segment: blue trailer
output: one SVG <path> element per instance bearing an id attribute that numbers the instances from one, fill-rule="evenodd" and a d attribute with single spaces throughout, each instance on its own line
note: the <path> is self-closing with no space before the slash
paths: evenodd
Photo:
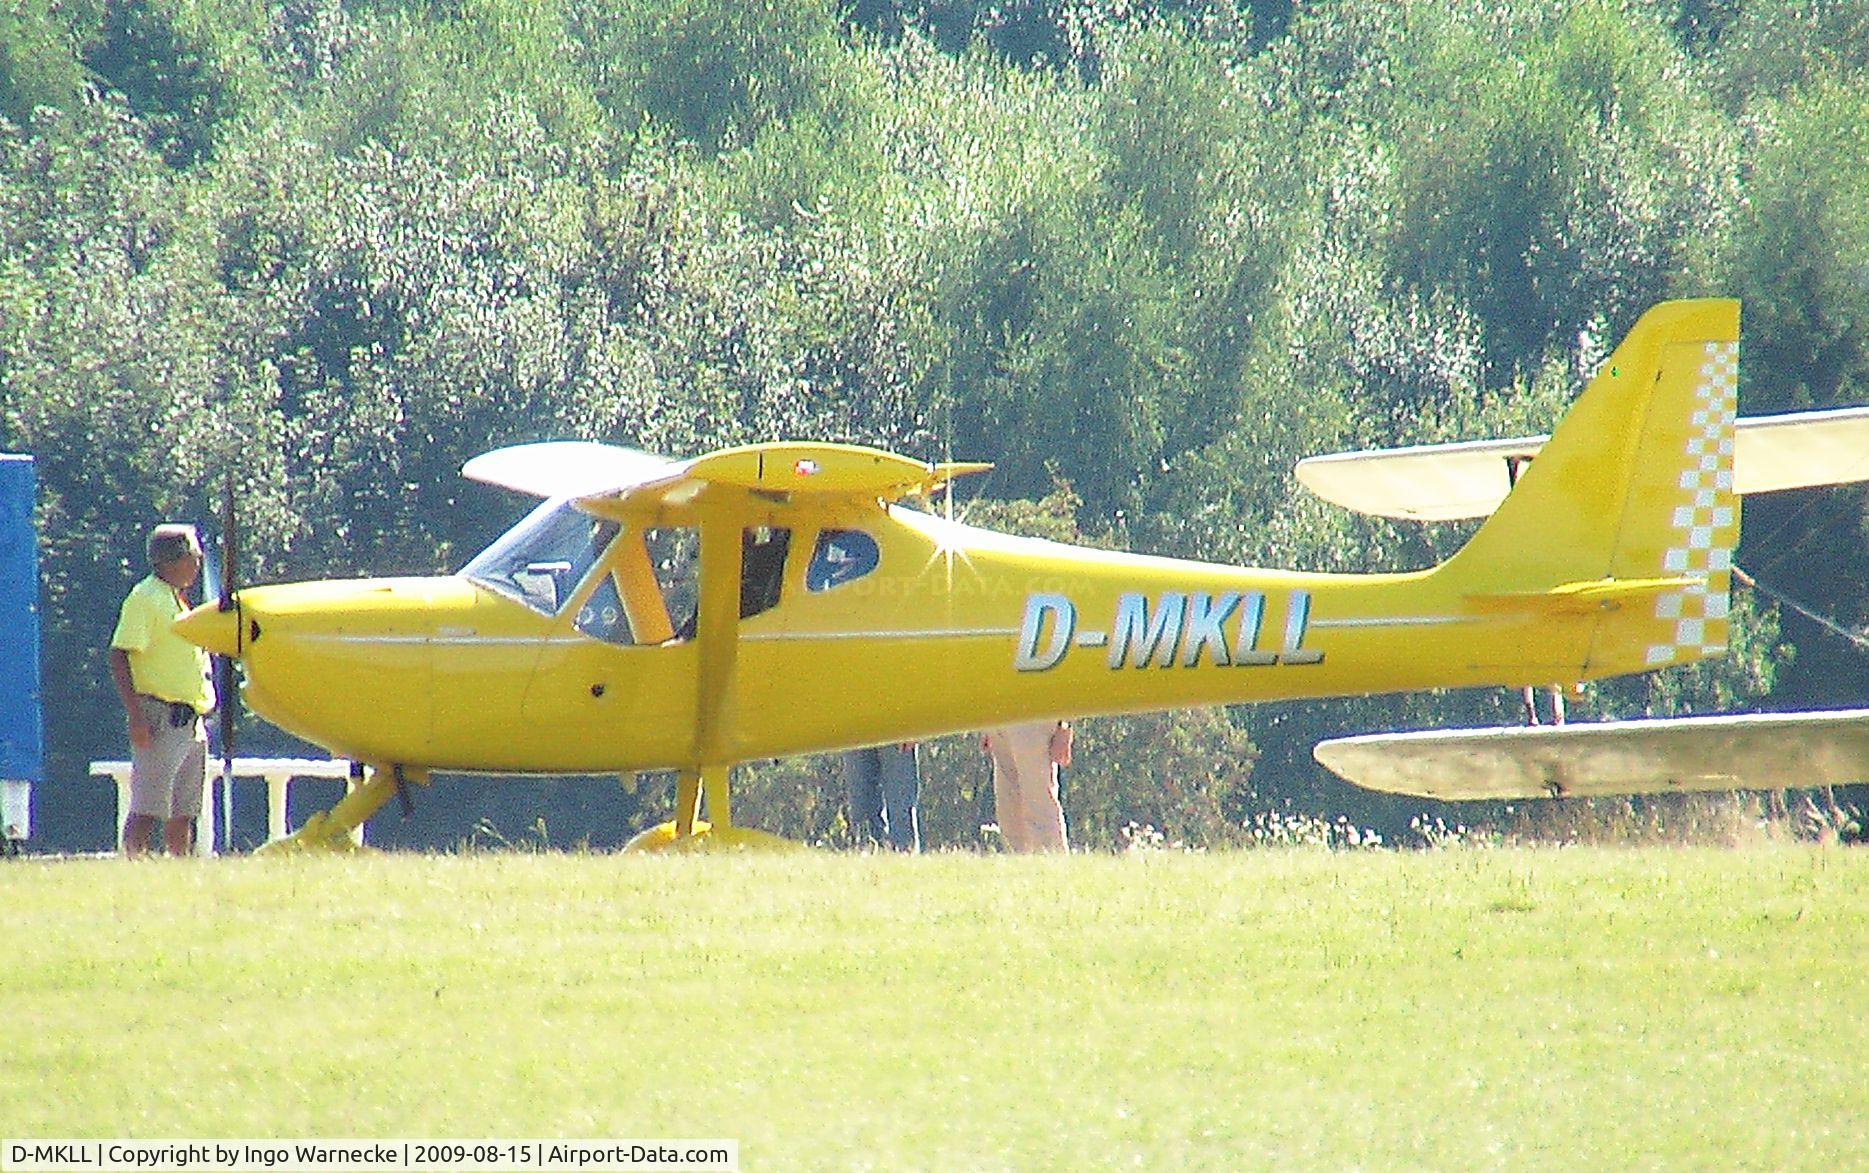
<path id="1" fill-rule="evenodd" d="M 36 477 L 32 456 L 0 454 L 0 849 L 11 855 L 31 834 L 31 787 L 44 779 L 44 754 L 41 691 L 37 555 L 34 519 Z"/>

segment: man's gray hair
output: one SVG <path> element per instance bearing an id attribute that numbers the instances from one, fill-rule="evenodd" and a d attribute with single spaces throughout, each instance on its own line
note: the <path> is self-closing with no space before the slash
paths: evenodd
<path id="1" fill-rule="evenodd" d="M 147 539 L 147 554 L 151 566 L 157 568 L 164 566 L 191 552 L 199 554 L 203 551 L 195 526 L 185 524 L 162 524 L 153 528 Z"/>

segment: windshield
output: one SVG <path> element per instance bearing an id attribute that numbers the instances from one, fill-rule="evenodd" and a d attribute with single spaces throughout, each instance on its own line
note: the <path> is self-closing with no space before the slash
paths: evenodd
<path id="1" fill-rule="evenodd" d="M 545 614 L 556 614 L 619 531 L 616 523 L 584 514 L 565 499 L 551 499 L 538 507 L 459 571 L 463 577 L 516 599 Z"/>

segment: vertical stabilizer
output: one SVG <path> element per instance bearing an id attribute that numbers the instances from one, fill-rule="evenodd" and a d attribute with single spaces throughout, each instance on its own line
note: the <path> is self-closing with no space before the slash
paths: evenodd
<path id="1" fill-rule="evenodd" d="M 1436 573 L 1468 594 L 1521 597 L 1547 591 L 1574 601 L 1594 598 L 1598 617 L 1579 676 L 1593 677 L 1686 663 L 1725 650 L 1732 556 L 1740 532 L 1733 476 L 1739 310 L 1737 301 L 1708 299 L 1660 303 L 1642 316 L 1593 379 L 1502 504 L 1465 547 Z"/>

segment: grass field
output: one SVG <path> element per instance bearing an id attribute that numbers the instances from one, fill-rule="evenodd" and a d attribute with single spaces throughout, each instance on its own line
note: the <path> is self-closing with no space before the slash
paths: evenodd
<path id="1" fill-rule="evenodd" d="M 1869 852 L 1784 846 L 1754 849 L 1596 849 L 1346 853 L 1300 850 L 1029 859 L 975 855 L 668 858 L 521 854 L 158 862 L 21 863 L 0 868 L 8 947 L 0 955 L 0 1137 L 736 1137 L 743 1168 L 1419 1167 L 1840 1167 L 1869 1153 Z"/>

